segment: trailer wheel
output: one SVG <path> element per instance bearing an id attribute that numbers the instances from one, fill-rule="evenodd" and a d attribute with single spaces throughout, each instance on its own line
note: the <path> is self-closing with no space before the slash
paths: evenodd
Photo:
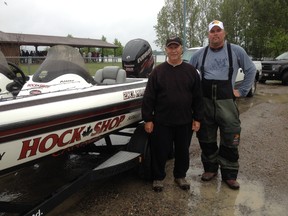
<path id="1" fill-rule="evenodd" d="M 138 175 L 142 178 L 146 180 L 151 180 L 151 156 L 149 138 L 148 134 L 145 132 L 144 128 L 144 124 L 139 124 L 141 125 L 138 125 L 133 134 L 130 140 L 127 145 L 127 151 L 141 153 L 142 157 L 141 156 L 142 160 L 137 168 Z"/>

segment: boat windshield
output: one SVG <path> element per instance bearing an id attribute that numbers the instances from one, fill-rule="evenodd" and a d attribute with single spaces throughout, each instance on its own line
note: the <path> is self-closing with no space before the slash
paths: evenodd
<path id="1" fill-rule="evenodd" d="M 32 80 L 35 82 L 42 82 L 44 83 L 49 82 L 58 77 L 67 74 L 76 74 L 80 76 L 89 83 L 95 84 L 93 77 L 89 73 L 85 66 L 84 60 L 83 58 L 77 49 L 69 46 L 61 45 L 57 45 L 52 47 L 48 50 L 47 57 L 39 67 L 33 76 Z"/>
<path id="2" fill-rule="evenodd" d="M 9 66 L 6 59 L 4 55 L 1 51 L 0 49 L 0 73 L 4 74 L 4 75 L 10 79 L 13 79 L 15 76 L 11 70 L 10 71 Z M 1 78 L 0 80 L 1 82 Z"/>
<path id="3" fill-rule="evenodd" d="M 4 67 L 9 68 L 7 61 L 4 55 L 1 51 L 0 49 L 0 65 Z"/>

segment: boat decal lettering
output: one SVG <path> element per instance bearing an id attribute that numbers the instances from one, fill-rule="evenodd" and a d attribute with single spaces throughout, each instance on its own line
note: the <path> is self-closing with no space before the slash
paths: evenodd
<path id="1" fill-rule="evenodd" d="M 125 71 L 126 70 L 128 72 L 133 72 L 134 70 L 134 68 L 132 67 L 126 67 Z"/>
<path id="2" fill-rule="evenodd" d="M 39 84 L 31 83 L 26 85 L 28 86 L 26 87 L 36 87 L 45 88 L 49 88 L 50 86 L 51 85 Z"/>
<path id="3" fill-rule="evenodd" d="M 88 134 L 91 134 L 93 130 L 92 130 L 91 126 L 88 126 L 86 130 L 86 132 L 85 130 L 82 134 L 83 137 L 88 136 L 90 135 Z"/>
<path id="4" fill-rule="evenodd" d="M 80 141 L 81 139 L 81 135 L 82 131 L 86 128 L 84 127 L 80 127 L 82 128 L 77 128 L 75 129 L 72 137 L 69 143 L 73 143 L 77 141 Z"/>
<path id="5" fill-rule="evenodd" d="M 90 141 L 96 139 L 104 133 L 111 131 L 120 126 L 120 125 L 125 119 L 127 115 L 121 115 L 112 118 L 97 122 L 96 121 L 94 126 L 88 125 L 66 130 L 61 133 L 62 134 L 52 133 L 47 135 L 29 139 L 22 141 L 22 148 L 18 160 L 20 160 L 34 156 L 40 153 L 45 153 L 50 151 L 55 148 L 68 148 L 74 145 L 82 145 L 87 143 L 87 137 Z M 3 152 L 1 159 L 4 154 Z"/>
<path id="6" fill-rule="evenodd" d="M 137 97 L 143 97 L 145 89 L 144 88 L 142 89 L 135 90 L 136 96 Z"/>
<path id="7" fill-rule="evenodd" d="M 126 91 L 123 92 L 123 99 L 125 100 L 132 99 L 140 97 L 143 97 L 145 89 L 146 88 L 143 88 L 141 89 Z"/>
<path id="8" fill-rule="evenodd" d="M 4 152 L 0 154 L 0 162 L 5 154 L 5 152 Z"/>
<path id="9" fill-rule="evenodd" d="M 74 80 L 61 80 L 60 83 L 74 83 L 76 81 Z"/>
<path id="10" fill-rule="evenodd" d="M 113 119 L 110 119 L 102 121 L 96 123 L 94 129 L 94 133 L 91 134 L 91 136 L 96 136 L 94 135 L 100 134 L 107 131 L 108 129 L 109 131 L 112 130 L 114 128 L 115 128 L 119 127 L 120 123 L 124 121 L 125 117 L 125 115 L 121 115 L 121 116 L 114 117 Z"/>
<path id="11" fill-rule="evenodd" d="M 150 47 L 144 54 L 137 59 L 137 63 L 139 63 L 145 59 L 151 52 L 152 54 L 152 50 Z"/>
<path id="12" fill-rule="evenodd" d="M 65 131 L 59 136 L 57 135 L 59 134 L 50 134 L 43 138 L 41 137 L 34 138 L 33 141 L 31 139 L 23 141 L 22 143 L 22 147 L 20 155 L 18 159 L 19 160 L 29 157 L 34 156 L 39 152 L 40 153 L 44 153 L 51 150 L 52 149 L 57 145 L 59 147 L 63 147 L 67 145 L 81 140 L 81 132 L 86 128 L 84 127 L 80 127 L 82 128 L 77 128 L 72 131 L 72 129 Z"/>
<path id="13" fill-rule="evenodd" d="M 135 92 L 132 90 L 133 91 L 129 91 L 123 92 L 123 98 L 124 100 L 131 99 L 136 97 Z"/>
<path id="14" fill-rule="evenodd" d="M 31 215 L 34 216 L 40 216 L 44 214 L 41 210 L 42 209 L 38 209 L 34 214 Z"/>

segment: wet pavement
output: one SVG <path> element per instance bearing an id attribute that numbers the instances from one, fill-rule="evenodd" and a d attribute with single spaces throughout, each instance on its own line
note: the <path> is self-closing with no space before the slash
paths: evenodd
<path id="1" fill-rule="evenodd" d="M 252 98 L 246 98 L 238 100 L 242 128 L 240 149 L 240 168 L 238 178 L 241 188 L 236 191 L 230 189 L 222 182 L 220 172 L 216 178 L 209 182 L 201 182 L 201 175 L 203 171 L 200 159 L 200 151 L 197 139 L 193 136 L 190 152 L 191 156 L 190 168 L 187 174 L 187 179 L 191 184 L 190 191 L 181 191 L 174 182 L 172 174 L 173 160 L 167 162 L 167 176 L 164 181 L 164 191 L 158 194 L 151 190 L 151 182 L 140 179 L 131 171 L 99 181 L 90 183 L 68 198 L 47 215 L 80 216 L 92 215 L 115 216 L 138 215 L 136 216 L 172 215 L 183 216 L 187 215 L 222 216 L 242 216 L 246 215 L 257 216 L 286 216 L 288 211 L 288 189 L 287 184 L 288 172 L 286 174 L 288 145 L 288 128 L 287 124 L 288 116 L 288 87 L 274 82 L 265 84 L 259 84 L 256 95 Z M 98 159 L 98 155 L 91 155 L 84 157 L 77 155 L 70 155 L 69 158 L 59 158 L 45 161 L 13 174 L 0 177 L 0 201 L 17 200 L 36 200 L 45 192 L 52 191 L 64 182 L 70 181 L 82 172 L 93 166 L 94 161 Z M 0 213 L 0 216 L 12 215 Z"/>

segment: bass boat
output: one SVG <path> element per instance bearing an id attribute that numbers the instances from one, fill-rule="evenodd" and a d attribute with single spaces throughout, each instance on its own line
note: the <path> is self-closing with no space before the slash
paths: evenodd
<path id="1" fill-rule="evenodd" d="M 141 121 L 141 103 L 147 80 L 147 75 L 151 70 L 154 63 L 150 45 L 145 40 L 137 39 L 132 41 L 124 52 L 122 63 L 124 68 L 129 67 L 129 72 L 133 71 L 133 76 L 129 76 L 125 70 L 116 66 L 108 66 L 96 71 L 95 75 L 91 76 L 85 67 L 84 61 L 78 50 L 72 47 L 59 45 L 50 48 L 46 58 L 33 75 L 28 77 L 16 65 L 6 61 L 4 56 L 0 51 L 0 155 L 0 174 L 4 174 L 32 163 L 41 158 L 61 152 L 68 151 L 93 143 L 111 133 L 130 126 Z M 135 68 L 139 68 L 141 76 L 137 76 Z"/>

